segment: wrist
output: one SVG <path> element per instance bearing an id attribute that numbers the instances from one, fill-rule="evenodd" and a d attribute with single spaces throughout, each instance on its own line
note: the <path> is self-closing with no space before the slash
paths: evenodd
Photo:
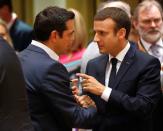
<path id="1" fill-rule="evenodd" d="M 100 91 L 100 95 L 99 93 L 100 97 L 103 93 L 106 87 L 105 86 L 101 86 Z"/>

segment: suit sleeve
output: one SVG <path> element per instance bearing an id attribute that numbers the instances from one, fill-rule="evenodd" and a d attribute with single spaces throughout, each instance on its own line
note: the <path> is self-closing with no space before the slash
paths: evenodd
<path id="1" fill-rule="evenodd" d="M 54 115 L 58 112 L 63 119 L 65 125 L 66 123 L 70 126 L 82 128 L 90 128 L 92 123 L 94 123 L 92 121 L 96 113 L 96 109 L 92 107 L 88 108 L 89 109 L 81 108 L 81 107 L 77 105 L 76 101 L 75 101 L 70 88 L 70 83 L 67 70 L 59 63 L 55 63 L 50 67 L 44 80 L 42 84 L 41 93 L 45 99 L 46 99 L 49 104 L 48 104 L 51 109 L 53 113 L 52 115 Z"/>

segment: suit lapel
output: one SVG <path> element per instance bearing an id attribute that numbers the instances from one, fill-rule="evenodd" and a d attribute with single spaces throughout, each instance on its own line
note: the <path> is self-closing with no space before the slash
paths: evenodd
<path id="1" fill-rule="evenodd" d="M 108 60 L 108 55 L 101 55 L 99 58 L 98 63 L 95 64 L 97 64 L 95 70 L 96 74 L 92 74 L 94 75 L 93 76 L 95 75 L 95 77 L 98 81 L 104 85 L 105 85 L 105 77 L 106 67 Z M 96 100 L 95 99 L 99 112 L 104 113 L 105 113 L 106 107 L 106 103 L 103 99 L 99 99 L 99 96 L 97 96 L 93 95 L 93 96 Z"/>
<path id="2" fill-rule="evenodd" d="M 97 67 L 100 67 L 98 68 L 97 77 L 99 82 L 105 85 L 105 76 L 106 68 L 108 60 L 108 55 L 103 55 L 100 62 L 97 64 L 99 64 L 101 65 Z"/>
<path id="3" fill-rule="evenodd" d="M 114 84 L 113 88 L 116 89 L 117 88 L 119 83 L 124 76 L 128 70 L 129 68 L 132 64 L 134 60 L 133 57 L 134 59 L 133 55 L 134 56 L 136 49 L 132 44 L 129 50 L 124 58 L 124 59 L 121 64 L 120 68 L 117 74 L 115 86 Z"/>

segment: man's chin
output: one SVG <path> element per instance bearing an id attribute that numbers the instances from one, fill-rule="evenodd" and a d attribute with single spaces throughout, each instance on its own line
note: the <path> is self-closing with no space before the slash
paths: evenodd
<path id="1" fill-rule="evenodd" d="M 161 37 L 161 35 L 159 34 L 149 34 L 151 35 L 144 36 L 144 39 L 149 42 L 152 43 L 154 43 L 158 41 Z"/>
<path id="2" fill-rule="evenodd" d="M 100 55 L 101 54 L 105 54 L 106 53 L 102 50 L 99 50 Z"/>

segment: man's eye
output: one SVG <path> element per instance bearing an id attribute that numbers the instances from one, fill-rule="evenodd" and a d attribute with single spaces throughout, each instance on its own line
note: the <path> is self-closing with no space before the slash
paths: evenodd
<path id="1" fill-rule="evenodd" d="M 150 20 L 144 20 L 143 23 L 148 24 L 150 24 Z"/>
<path id="2" fill-rule="evenodd" d="M 162 20 L 160 19 L 154 19 L 155 24 L 156 23 L 158 23 Z"/>
<path id="3" fill-rule="evenodd" d="M 104 32 L 102 31 L 99 32 L 100 35 L 104 35 Z"/>
<path id="4" fill-rule="evenodd" d="M 156 19 L 152 20 L 144 20 L 143 23 L 147 24 L 151 24 L 153 22 L 157 24 L 158 23 L 162 20 L 160 19 Z"/>

